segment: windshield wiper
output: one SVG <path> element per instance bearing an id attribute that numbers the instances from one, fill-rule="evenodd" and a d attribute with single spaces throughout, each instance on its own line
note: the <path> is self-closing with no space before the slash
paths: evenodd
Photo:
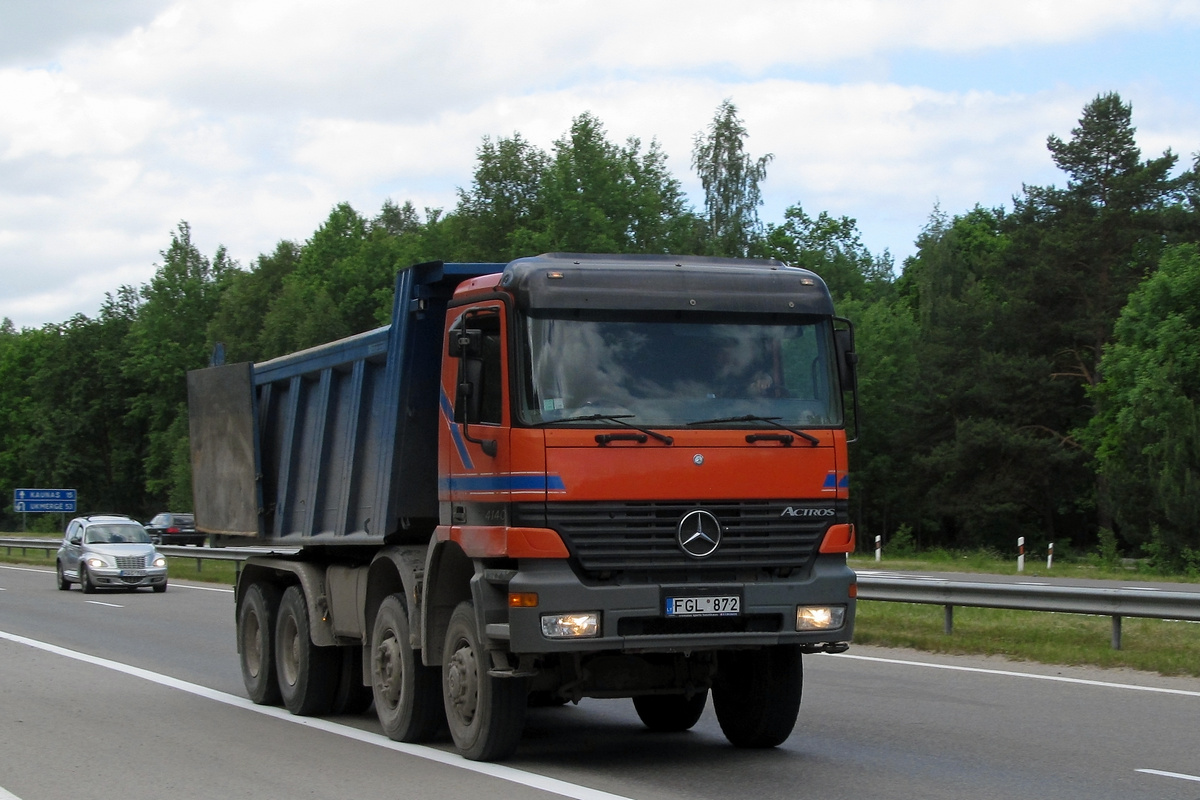
<path id="1" fill-rule="evenodd" d="M 622 414 L 618 415 L 606 414 L 592 414 L 564 418 L 553 420 L 543 420 L 539 425 L 548 425 L 571 422 L 611 421 L 638 431 L 667 445 L 673 445 L 673 437 L 624 421 L 637 416 L 632 414 Z M 604 445 L 616 438 L 611 435 L 600 434 L 595 438 L 599 444 Z"/>
<path id="2" fill-rule="evenodd" d="M 731 417 L 695 421 L 686 423 L 690 426 L 697 425 L 716 424 L 740 422 L 764 422 L 796 435 L 810 442 L 810 446 L 817 446 L 821 440 L 806 432 L 797 430 L 777 422 L 782 417 L 769 417 L 754 415 L 743 415 Z M 755 441 L 753 435 L 747 436 L 747 441 Z"/>

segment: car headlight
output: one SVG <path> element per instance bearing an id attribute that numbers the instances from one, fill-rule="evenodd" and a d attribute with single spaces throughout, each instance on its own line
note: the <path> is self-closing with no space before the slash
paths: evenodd
<path id="1" fill-rule="evenodd" d="M 157 568 L 167 566 L 167 560 L 163 555 L 156 554 L 153 560 L 153 566 Z"/>
<path id="2" fill-rule="evenodd" d="M 94 556 L 88 556 L 85 560 L 87 566 L 94 568 L 105 568 L 110 566 L 103 557 Z"/>

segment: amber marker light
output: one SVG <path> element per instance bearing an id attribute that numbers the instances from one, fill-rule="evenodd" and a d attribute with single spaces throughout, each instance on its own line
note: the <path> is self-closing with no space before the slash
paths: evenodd
<path id="1" fill-rule="evenodd" d="M 508 599 L 508 604 L 510 608 L 535 608 L 538 604 L 538 594 L 531 592 L 514 592 L 509 594 Z"/>

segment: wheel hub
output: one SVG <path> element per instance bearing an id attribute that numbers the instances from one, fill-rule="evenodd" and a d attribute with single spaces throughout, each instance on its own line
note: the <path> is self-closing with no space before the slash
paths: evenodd
<path id="1" fill-rule="evenodd" d="M 395 705 L 399 699 L 402 683 L 402 663 L 399 643 L 394 636 L 389 636 L 378 645 L 374 657 L 374 666 L 382 696 L 391 705 Z"/>
<path id="2" fill-rule="evenodd" d="M 460 646 L 454 653 L 447 667 L 447 688 L 452 706 L 460 719 L 466 724 L 470 724 L 476 713 L 478 698 L 478 678 L 477 661 L 473 650 L 468 646 Z"/>

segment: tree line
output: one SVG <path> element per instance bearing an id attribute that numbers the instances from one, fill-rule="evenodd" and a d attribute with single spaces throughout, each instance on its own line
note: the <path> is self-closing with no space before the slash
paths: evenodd
<path id="1" fill-rule="evenodd" d="M 98 313 L 28 330 L 0 324 L 0 480 L 5 486 L 77 487 L 81 510 L 149 513 L 190 508 L 185 372 L 206 364 L 214 344 L 223 342 L 228 360 L 262 360 L 388 323 L 395 271 L 422 261 L 500 261 L 543 252 L 686 253 L 777 258 L 818 272 L 858 331 L 862 437 L 852 450 L 853 504 L 862 542 L 881 536 L 920 547 L 1009 549 L 1017 535 L 1038 546 L 1146 555 L 1165 569 L 1200 569 L 1200 154 L 1183 170 L 1172 151 L 1146 160 L 1135 143 L 1131 106 L 1111 92 L 1091 100 L 1067 138 L 1048 135 L 1049 158 L 1067 176 L 1066 187 L 1025 185 L 1010 207 L 976 207 L 951 216 L 936 207 L 898 272 L 888 251 L 873 254 L 862 244 L 856 221 L 791 205 L 775 223 L 759 220 L 760 192 L 773 156 L 747 153 L 747 132 L 732 101 L 722 102 L 709 125 L 695 136 L 690 166 L 704 190 L 703 208 L 690 205 L 657 140 L 613 142 L 598 117 L 582 113 L 548 151 L 515 134 L 481 140 L 472 179 L 450 211 L 386 202 L 374 217 L 339 203 L 306 242 L 282 241 L 244 268 L 219 247 L 211 258 L 197 250 L 188 223 L 180 222 L 149 283 L 112 292 Z M 20 525 L 9 505 L 0 523 Z"/>

